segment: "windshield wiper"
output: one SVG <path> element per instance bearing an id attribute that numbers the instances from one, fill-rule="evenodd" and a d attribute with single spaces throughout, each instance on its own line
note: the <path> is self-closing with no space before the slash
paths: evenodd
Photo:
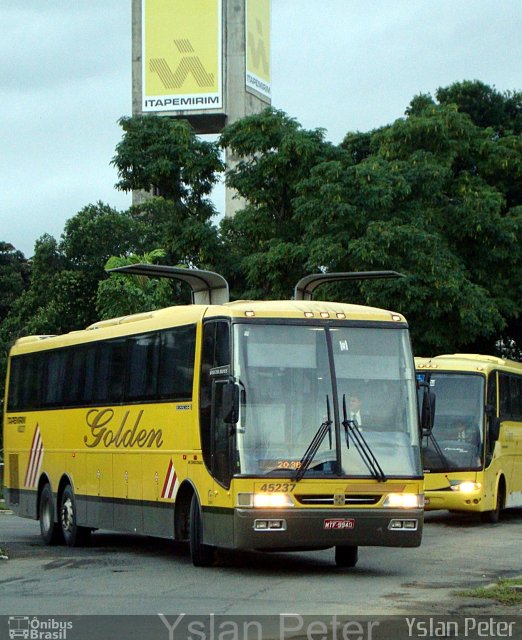
<path id="1" fill-rule="evenodd" d="M 348 420 L 347 416 L 346 401 L 346 397 L 343 393 L 343 420 L 342 424 L 344 428 L 347 448 L 350 449 L 350 435 L 356 449 L 372 475 L 382 483 L 387 479 L 379 463 L 372 450 L 353 420 Z"/>
<path id="2" fill-rule="evenodd" d="M 434 449 L 437 455 L 445 468 L 449 469 L 451 465 L 447 458 L 442 451 L 438 442 L 431 431 L 426 437 L 426 451 L 429 446 L 429 440 L 431 440 Z"/>
<path id="3" fill-rule="evenodd" d="M 305 452 L 293 477 L 293 480 L 297 482 L 302 478 L 310 465 L 327 433 L 329 434 L 329 444 L 331 450 L 332 442 L 331 428 L 332 422 L 330 415 L 330 405 L 328 395 L 326 396 L 327 414 L 327 420 L 320 425 L 310 444 Z"/>

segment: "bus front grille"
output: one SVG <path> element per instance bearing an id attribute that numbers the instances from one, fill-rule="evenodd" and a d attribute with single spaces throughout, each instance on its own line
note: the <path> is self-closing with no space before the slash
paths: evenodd
<path id="1" fill-rule="evenodd" d="M 311 506 L 329 505 L 336 506 L 365 506 L 377 504 L 381 499 L 383 495 L 361 494 L 347 494 L 343 495 L 329 494 L 318 494 L 316 495 L 300 494 L 293 495 L 300 504 Z"/>

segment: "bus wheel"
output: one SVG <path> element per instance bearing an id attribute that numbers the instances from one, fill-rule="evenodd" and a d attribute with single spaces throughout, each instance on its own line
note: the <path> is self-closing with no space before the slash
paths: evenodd
<path id="1" fill-rule="evenodd" d="M 504 507 L 505 492 L 503 484 L 500 482 L 497 491 L 496 505 L 494 510 L 490 511 L 482 512 L 481 517 L 482 522 L 489 523 L 498 523 L 500 519 L 501 513 Z"/>
<path id="2" fill-rule="evenodd" d="M 335 546 L 335 561 L 337 566 L 342 567 L 355 567 L 357 563 L 358 559 L 358 546 Z"/>
<path id="3" fill-rule="evenodd" d="M 60 524 L 64 539 L 66 544 L 71 547 L 80 546 L 86 543 L 90 536 L 91 530 L 77 525 L 77 512 L 75 499 L 73 491 L 70 485 L 67 485 L 63 491 L 60 510 Z"/>
<path id="4" fill-rule="evenodd" d="M 50 545 L 57 544 L 63 541 L 61 534 L 61 529 L 59 524 L 55 522 L 55 510 L 53 497 L 50 485 L 45 483 L 40 495 L 39 512 L 39 517 L 41 536 L 46 545 Z"/>
<path id="5" fill-rule="evenodd" d="M 214 562 L 215 554 L 215 548 L 211 546 L 201 543 L 202 535 L 202 527 L 200 506 L 195 493 L 192 498 L 190 509 L 190 520 L 189 524 L 190 532 L 189 538 L 190 542 L 190 552 L 193 565 L 199 567 L 209 566 Z"/>

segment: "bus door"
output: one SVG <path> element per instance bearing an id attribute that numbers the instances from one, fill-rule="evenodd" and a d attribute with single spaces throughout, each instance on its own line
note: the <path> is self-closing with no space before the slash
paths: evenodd
<path id="1" fill-rule="evenodd" d="M 510 504 L 510 495 L 522 490 L 520 479 L 516 488 L 515 486 L 522 473 L 522 464 L 520 460 L 520 422 L 517 422 L 518 417 L 519 393 L 522 389 L 519 389 L 519 377 L 500 372 L 498 376 L 499 398 L 499 433 L 498 437 L 500 448 L 498 452 L 502 457 L 500 461 L 500 471 L 505 474 L 507 488 L 506 495 L 506 506 L 519 506 L 520 498 L 516 504 Z"/>
<path id="2" fill-rule="evenodd" d="M 223 410 L 225 397 L 231 387 L 230 328 L 228 320 L 208 320 L 203 327 L 203 335 L 199 400 L 200 404 L 200 430 L 202 450 L 206 473 L 202 474 L 198 487 L 200 503 L 203 510 L 207 507 L 207 517 L 203 518 L 205 531 L 215 540 L 217 536 L 225 535 L 219 516 L 219 507 L 223 506 L 233 473 L 234 463 L 234 439 L 233 428 Z"/>

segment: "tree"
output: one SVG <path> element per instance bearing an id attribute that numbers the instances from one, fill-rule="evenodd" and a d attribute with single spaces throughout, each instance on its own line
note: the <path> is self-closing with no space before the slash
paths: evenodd
<path id="1" fill-rule="evenodd" d="M 16 250 L 12 244 L 0 241 L 0 324 L 6 316 L 15 301 L 27 286 L 29 274 L 29 268 L 22 252 Z"/>
<path id="2" fill-rule="evenodd" d="M 120 212 L 101 202 L 86 206 L 66 222 L 62 236 L 59 249 L 71 267 L 82 269 L 91 269 L 95 266 L 98 275 L 103 272 L 105 264 L 111 255 L 122 255 L 140 249 L 145 228 L 130 212 Z"/>
<path id="3" fill-rule="evenodd" d="M 468 114 L 471 118 L 474 124 L 482 128 L 492 128 L 498 136 L 502 136 L 522 133 L 522 92 L 509 92 L 500 93 L 494 88 L 476 80 L 452 83 L 449 87 L 439 88 L 436 92 L 437 101 L 442 105 L 455 104 L 459 111 Z"/>
<path id="4" fill-rule="evenodd" d="M 29 266 L 22 252 L 16 250 L 12 244 L 0 241 L 0 398 L 4 397 L 7 355 L 10 344 L 9 335 L 3 335 L 2 326 L 11 310 L 28 285 L 29 273 Z M 2 432 L 0 428 L 0 460 L 2 448 Z M 0 402 L 0 419 L 3 417 Z"/>
<path id="5" fill-rule="evenodd" d="M 96 307 L 101 320 L 164 308 L 172 302 L 172 290 L 168 281 L 164 279 L 157 279 L 143 276 L 114 273 L 107 279 L 100 281 L 98 286 Z M 156 250 L 142 255 L 130 255 L 126 257 L 113 257 L 109 259 L 106 265 L 107 270 L 134 264 L 152 264 L 165 256 L 165 252 L 161 250 Z"/>
<path id="6" fill-rule="evenodd" d="M 124 191 L 151 191 L 154 197 L 134 206 L 131 210 L 131 215 L 143 224 L 148 241 L 143 250 L 147 251 L 154 247 L 162 247 L 166 252 L 166 260 L 171 263 L 203 268 L 212 267 L 219 258 L 221 246 L 217 227 L 211 222 L 217 212 L 210 198 L 211 191 L 224 167 L 218 144 L 200 140 L 186 121 L 152 116 L 135 116 L 119 120 L 125 135 L 117 146 L 112 163 L 117 168 L 119 179 L 117 188 Z"/>
<path id="7" fill-rule="evenodd" d="M 412 100 L 407 117 L 372 133 L 370 137 L 350 133 L 341 146 L 347 153 L 335 160 L 319 164 L 311 170 L 310 177 L 299 184 L 295 205 L 306 229 L 305 239 L 315 260 L 322 256 L 324 268 L 329 271 L 377 269 L 398 269 L 408 277 L 399 281 L 367 282 L 359 286 L 354 301 L 396 308 L 410 319 L 416 352 L 426 354 L 463 350 L 494 352 L 499 339 L 505 336 L 506 341 L 519 334 L 522 254 L 519 239 L 522 233 L 521 200 L 519 192 L 522 164 L 521 137 L 506 133 L 501 138 L 489 127 L 482 128 L 453 104 L 437 104 L 426 95 Z"/>
<path id="8" fill-rule="evenodd" d="M 0 335 L 5 344 L 23 335 L 61 333 L 85 327 L 96 320 L 96 295 L 99 281 L 107 277 L 104 267 L 111 254 L 124 254 L 140 248 L 141 226 L 127 213 L 120 213 L 102 203 L 85 207 L 67 222 L 60 243 L 47 233 L 36 242 L 31 266 L 30 283 L 12 305 L 2 325 Z"/>
<path id="9" fill-rule="evenodd" d="M 157 247 L 165 253 L 154 258 L 172 264 L 210 269 L 224 274 L 231 285 L 232 297 L 289 298 L 298 279 L 308 272 L 394 269 L 403 272 L 405 279 L 326 285 L 322 293 L 343 300 L 391 308 L 404 313 L 410 322 L 416 352 L 424 355 L 459 350 L 520 354 L 522 342 L 522 123 L 522 93 L 502 93 L 477 81 L 466 81 L 413 97 L 403 119 L 370 132 L 348 132 L 340 146 L 328 143 L 321 129 L 307 130 L 287 114 L 270 108 L 226 127 L 218 144 L 201 141 L 186 122 L 151 115 L 121 119 L 124 134 L 113 161 L 119 176 L 118 189 L 152 191 L 155 195 L 122 214 L 101 203 L 85 207 L 67 223 L 60 243 L 46 235 L 38 241 L 31 267 L 12 247 L 0 244 L 0 340 L 5 347 L 15 337 L 28 333 L 68 331 L 96 321 L 98 311 L 110 315 L 164 304 L 163 286 L 134 284 L 135 300 L 127 311 L 121 303 L 128 300 L 128 281 L 108 279 L 104 268 L 112 255 L 127 260 L 143 259 Z M 220 146 L 228 149 L 240 160 L 225 179 L 248 203 L 233 219 L 223 219 L 219 230 L 213 223 L 215 209 L 209 196 L 223 169 Z"/>
<path id="10" fill-rule="evenodd" d="M 237 297 L 268 298 L 288 297 L 293 285 L 302 277 L 309 259 L 307 246 L 301 241 L 304 230 L 294 206 L 297 184 L 307 176 L 314 165 L 335 153 L 335 148 L 324 140 L 324 130 L 306 131 L 292 118 L 280 111 L 267 109 L 261 113 L 247 117 L 228 126 L 221 135 L 220 143 L 240 159 L 236 167 L 227 173 L 226 183 L 247 200 L 248 204 L 232 218 L 222 221 L 221 230 L 229 259 L 228 271 L 234 293 Z"/>
<path id="11" fill-rule="evenodd" d="M 394 281 L 367 281 L 356 284 L 325 285 L 328 294 L 349 301 L 388 307 L 403 312 L 410 320 L 416 351 L 426 354 L 465 349 L 494 352 L 500 341 L 510 345 L 520 343 L 521 273 L 522 140 L 519 134 L 520 93 L 501 94 L 483 84 L 466 82 L 437 90 L 438 101 L 426 94 L 413 98 L 405 117 L 388 126 L 367 133 L 349 132 L 337 148 L 325 142 L 322 131 L 305 131 L 287 114 L 270 109 L 225 128 L 220 142 L 241 159 L 226 179 L 249 204 L 233 218 L 222 223 L 223 240 L 227 247 L 234 293 L 246 297 L 289 297 L 297 279 L 307 272 L 396 269 L 407 277 Z"/>
<path id="12" fill-rule="evenodd" d="M 187 121 L 160 117 L 153 115 L 122 117 L 119 122 L 124 132 L 124 136 L 118 145 L 112 163 L 116 168 L 120 179 L 116 187 L 122 191 L 145 190 L 182 204 L 189 209 L 208 208 L 212 211 L 210 203 L 205 201 L 217 180 L 219 173 L 224 169 L 217 144 L 200 140 Z"/>

